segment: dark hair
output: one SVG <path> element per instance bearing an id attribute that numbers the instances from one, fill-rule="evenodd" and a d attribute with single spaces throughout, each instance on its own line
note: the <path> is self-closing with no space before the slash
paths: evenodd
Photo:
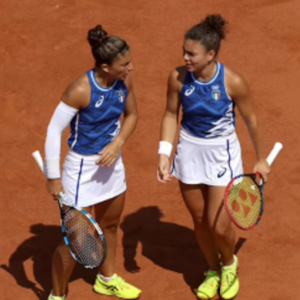
<path id="1" fill-rule="evenodd" d="M 220 48 L 221 40 L 225 38 L 225 28 L 226 22 L 220 14 L 213 15 L 209 15 L 200 23 L 192 27 L 185 35 L 185 39 L 189 39 L 201 42 L 201 43 L 208 51 L 213 50 L 218 54 Z"/>
<path id="2" fill-rule="evenodd" d="M 114 60 L 119 56 L 117 55 L 124 54 L 129 48 L 126 41 L 116 36 L 110 35 L 103 29 L 101 25 L 98 25 L 94 28 L 89 30 L 87 39 L 92 49 L 92 53 L 96 61 L 96 67 L 100 67 L 100 65 L 105 63 L 108 64 L 112 64 Z"/>

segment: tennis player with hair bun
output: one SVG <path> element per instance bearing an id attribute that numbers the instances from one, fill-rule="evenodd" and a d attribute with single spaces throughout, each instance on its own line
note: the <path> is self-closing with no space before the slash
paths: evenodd
<path id="1" fill-rule="evenodd" d="M 126 186 L 125 172 L 121 154 L 121 150 L 124 144 L 135 129 L 138 119 L 137 105 L 133 89 L 133 82 L 130 73 L 133 69 L 130 48 L 124 40 L 116 36 L 108 35 L 99 25 L 88 31 L 88 38 L 96 63 L 95 68 L 80 76 L 69 85 L 54 113 L 48 128 L 45 147 L 47 170 L 47 188 L 56 200 L 60 191 L 65 191 L 65 196 L 72 204 L 83 208 L 90 213 L 93 206 L 96 220 L 102 229 L 107 243 L 107 258 L 101 267 L 94 286 L 95 292 L 105 295 L 112 295 L 124 299 L 137 299 L 142 291 L 127 283 L 115 273 L 115 261 L 117 241 L 117 230 L 124 205 Z M 48 299 L 64 300 L 66 296 L 68 281 L 75 266 L 75 262 L 63 240 L 54 253 L 52 267 L 53 290 Z M 63 131 L 70 124 L 71 126 L 71 134 L 68 140 L 69 150 L 65 161 L 61 180 L 60 167 L 61 137 Z M 121 117 L 124 113 L 124 120 L 121 128 Z"/>
<path id="2" fill-rule="evenodd" d="M 256 152 L 257 160 L 252 171 L 260 172 L 266 183 L 270 169 L 265 157 L 262 134 L 254 111 L 251 93 L 248 86 L 243 77 L 216 61 L 222 39 L 224 39 L 226 21 L 219 15 L 208 15 L 202 22 L 192 27 L 185 35 L 183 47 L 183 51 L 185 66 L 179 67 L 172 71 L 169 78 L 166 110 L 162 120 L 157 177 L 159 181 L 165 183 L 171 180 L 172 176 L 178 178 L 182 195 L 186 205 L 193 219 L 195 231 L 199 244 L 209 266 L 204 282 L 198 288 L 197 296 L 201 299 L 211 299 L 216 295 L 220 286 L 220 294 L 223 299 L 233 299 L 237 294 L 239 289 L 238 268 L 238 258 L 234 255 L 235 241 L 235 234 L 229 218 L 218 223 L 218 213 L 222 205 L 226 187 L 232 178 L 243 173 L 240 143 L 235 132 L 235 105 L 237 107 L 246 124 Z M 173 144 L 176 134 L 180 105 L 183 112 L 179 140 L 171 169 L 169 162 Z M 217 254 L 219 249 L 221 257 Z"/>

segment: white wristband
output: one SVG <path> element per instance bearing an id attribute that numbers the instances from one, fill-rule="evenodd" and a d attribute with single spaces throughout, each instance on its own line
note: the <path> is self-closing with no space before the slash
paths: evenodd
<path id="1" fill-rule="evenodd" d="M 159 143 L 159 147 L 158 154 L 164 154 L 168 156 L 168 158 L 170 157 L 172 152 L 173 146 L 171 143 L 164 141 L 160 141 Z"/>
<path id="2" fill-rule="evenodd" d="M 50 179 L 57 179 L 61 177 L 60 172 L 60 159 L 46 159 L 46 164 L 47 178 Z"/>

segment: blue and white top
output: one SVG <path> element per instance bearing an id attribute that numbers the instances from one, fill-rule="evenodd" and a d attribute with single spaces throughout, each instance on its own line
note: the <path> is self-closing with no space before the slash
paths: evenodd
<path id="1" fill-rule="evenodd" d="M 205 138 L 213 138 L 231 135 L 235 130 L 235 111 L 234 113 L 235 104 L 226 92 L 224 78 L 224 67 L 221 63 L 217 62 L 217 69 L 213 78 L 208 82 L 203 82 L 195 78 L 193 73 L 187 72 L 183 86 L 180 92 L 183 115 L 181 124 L 183 128 L 196 137 Z"/>
<path id="2" fill-rule="evenodd" d="M 90 102 L 87 108 L 78 111 L 78 112 L 71 121 L 71 134 L 68 140 L 69 147 L 74 151 L 80 154 L 87 155 L 91 155 L 99 153 L 103 148 L 118 136 L 121 126 L 121 116 L 124 111 L 128 93 L 126 85 L 123 81 L 116 80 L 110 88 L 102 88 L 97 82 L 95 78 L 95 69 L 94 69 L 87 72 L 91 89 L 91 93 Z"/>

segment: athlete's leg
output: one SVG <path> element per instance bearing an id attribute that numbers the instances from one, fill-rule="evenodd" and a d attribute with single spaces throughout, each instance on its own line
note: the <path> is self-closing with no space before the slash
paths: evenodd
<path id="1" fill-rule="evenodd" d="M 232 227 L 230 219 L 224 209 L 223 204 L 223 200 L 224 194 L 226 187 L 215 187 L 209 186 L 207 195 L 208 211 L 208 218 L 210 227 L 213 227 L 215 240 L 218 247 L 222 255 L 222 261 L 223 263 L 221 275 L 221 288 L 220 290 L 222 299 L 233 299 L 237 294 L 239 290 L 239 281 L 237 272 L 238 270 L 238 259 L 234 256 L 235 238 L 235 232 Z"/>
<path id="2" fill-rule="evenodd" d="M 207 216 L 207 205 L 204 200 L 207 198 L 207 186 L 203 185 L 190 185 L 180 182 L 180 187 L 183 198 L 188 209 L 192 217 L 194 225 L 196 236 L 200 247 L 204 255 L 209 266 L 209 269 L 213 271 L 220 271 L 220 263 L 219 259 L 216 245 L 214 239 L 212 228 L 209 224 Z"/>
<path id="3" fill-rule="evenodd" d="M 227 187 L 222 187 L 208 186 L 207 191 L 205 202 L 207 206 L 207 217 L 209 226 L 213 231 L 216 244 L 220 251 L 222 256 L 222 261 L 223 265 L 231 265 L 234 259 L 233 259 L 235 244 L 235 232 L 232 226 L 231 221 L 224 208 L 223 204 L 224 194 Z"/>
<path id="4" fill-rule="evenodd" d="M 107 256 L 105 261 L 101 267 L 100 272 L 103 276 L 107 277 L 111 277 L 115 272 L 115 261 L 117 242 L 117 230 L 120 222 L 120 218 L 124 207 L 125 199 L 125 192 L 116 197 L 111 199 L 95 205 L 95 214 L 96 220 L 99 224 L 104 234 L 106 240 L 107 246 Z"/>
<path id="5" fill-rule="evenodd" d="M 100 273 L 102 276 L 98 275 L 93 289 L 98 293 L 104 295 L 112 295 L 124 299 L 138 299 L 142 291 L 127 283 L 115 273 L 115 262 L 117 242 L 117 230 L 120 222 L 120 218 L 123 210 L 125 199 L 125 193 L 124 193 L 112 199 L 96 205 L 95 207 L 96 219 L 103 231 L 107 245 L 107 257 L 100 269 Z"/>

